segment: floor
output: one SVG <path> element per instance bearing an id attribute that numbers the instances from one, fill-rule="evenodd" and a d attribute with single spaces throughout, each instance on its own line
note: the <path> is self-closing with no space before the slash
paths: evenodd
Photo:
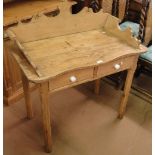
<path id="1" fill-rule="evenodd" d="M 151 96 L 152 94 L 152 77 L 148 76 L 144 74 L 140 74 L 140 76 L 136 78 L 134 78 L 133 83 L 136 87 L 137 86 L 142 89 L 147 91 L 147 94 L 148 92 Z"/>
<path id="2" fill-rule="evenodd" d="M 53 147 L 53 151 L 50 155 L 151 155 L 152 135 L 152 105 L 146 101 L 132 94 L 130 94 L 126 113 L 123 119 L 119 120 L 117 117 L 117 112 L 119 105 L 119 103 L 122 92 L 117 90 L 112 86 L 103 81 L 100 94 L 99 96 L 94 95 L 93 90 L 93 83 L 89 83 L 55 93 L 50 95 L 50 107 L 52 123 Z M 32 93 L 32 98 L 35 116 L 32 120 L 26 120 L 26 113 L 23 99 L 13 105 L 4 107 L 4 155 L 44 155 L 48 154 L 44 152 L 43 141 L 42 121 L 40 107 L 40 99 L 37 91 Z"/>

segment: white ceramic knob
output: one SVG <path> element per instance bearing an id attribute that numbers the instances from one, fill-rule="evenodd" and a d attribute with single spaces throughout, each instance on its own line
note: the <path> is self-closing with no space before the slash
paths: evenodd
<path id="1" fill-rule="evenodd" d="M 115 64 L 114 67 L 116 70 L 120 69 L 121 66 L 119 64 Z"/>
<path id="2" fill-rule="evenodd" d="M 103 63 L 103 60 L 99 60 L 98 59 L 97 64 L 99 64 Z"/>
<path id="3" fill-rule="evenodd" d="M 77 80 L 78 79 L 74 76 L 71 76 L 70 79 L 71 82 L 76 82 Z"/>

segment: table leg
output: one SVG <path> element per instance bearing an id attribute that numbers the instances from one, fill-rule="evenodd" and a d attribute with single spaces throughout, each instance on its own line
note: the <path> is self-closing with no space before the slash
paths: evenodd
<path id="1" fill-rule="evenodd" d="M 100 83 L 101 79 L 97 79 L 96 81 L 95 79 L 95 86 L 94 91 L 96 95 L 99 95 L 100 87 Z"/>
<path id="2" fill-rule="evenodd" d="M 24 74 L 22 72 L 22 81 L 24 94 L 26 107 L 27 113 L 27 118 L 29 119 L 33 118 L 33 112 L 31 100 L 30 95 L 31 97 L 30 86 L 29 87 L 30 84 L 28 80 Z"/>
<path id="3" fill-rule="evenodd" d="M 43 124 L 44 132 L 45 148 L 47 153 L 51 152 L 52 148 L 52 144 L 51 131 L 50 112 L 49 108 L 48 95 L 49 91 L 48 93 L 49 89 L 48 91 L 48 82 L 40 84 L 40 88 L 41 104 L 42 110 Z"/>
<path id="4" fill-rule="evenodd" d="M 118 116 L 119 118 L 123 118 L 124 114 L 124 113 L 126 109 L 127 102 L 130 91 L 131 86 L 135 70 L 136 69 L 129 69 L 127 73 L 127 75 L 125 85 L 123 94 L 119 110 L 119 115 Z"/>

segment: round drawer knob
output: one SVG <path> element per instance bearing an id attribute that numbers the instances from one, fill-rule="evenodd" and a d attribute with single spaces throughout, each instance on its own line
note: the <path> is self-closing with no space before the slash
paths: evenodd
<path id="1" fill-rule="evenodd" d="M 70 79 L 71 82 L 76 82 L 77 80 L 78 79 L 74 76 L 71 76 Z"/>
<path id="2" fill-rule="evenodd" d="M 121 66 L 119 64 L 115 64 L 114 67 L 116 70 L 120 69 Z"/>
<path id="3" fill-rule="evenodd" d="M 103 63 L 103 60 L 99 60 L 98 59 L 97 64 L 99 64 Z"/>

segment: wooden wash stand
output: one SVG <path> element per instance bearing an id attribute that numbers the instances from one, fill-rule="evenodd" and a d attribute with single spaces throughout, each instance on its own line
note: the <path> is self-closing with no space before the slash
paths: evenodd
<path id="1" fill-rule="evenodd" d="M 52 148 L 51 126 L 49 106 L 48 97 L 49 93 L 81 84 L 90 81 L 95 81 L 95 92 L 98 93 L 99 91 L 100 78 L 111 74 L 125 70 L 128 70 L 124 91 L 120 105 L 119 112 L 119 118 L 122 118 L 124 114 L 131 85 L 138 58 L 140 54 L 146 51 L 146 49 L 137 39 L 132 37 L 130 28 L 122 32 L 118 26 L 119 20 L 107 13 L 103 13 L 103 10 L 97 13 L 93 13 L 91 9 L 85 8 L 78 14 L 72 15 L 70 11 L 71 3 L 69 2 L 65 2 L 59 6 L 60 10 L 60 14 L 56 17 L 48 17 L 40 13 L 36 15 L 30 23 L 24 24 L 20 24 L 16 27 L 10 28 L 7 32 L 9 36 L 13 41 L 15 46 L 12 46 L 12 52 L 13 56 L 19 65 L 21 70 L 25 100 L 27 111 L 27 116 L 30 120 L 33 116 L 33 113 L 29 88 L 29 82 L 37 84 L 40 91 L 42 110 L 43 123 L 46 152 L 51 152 Z"/>

